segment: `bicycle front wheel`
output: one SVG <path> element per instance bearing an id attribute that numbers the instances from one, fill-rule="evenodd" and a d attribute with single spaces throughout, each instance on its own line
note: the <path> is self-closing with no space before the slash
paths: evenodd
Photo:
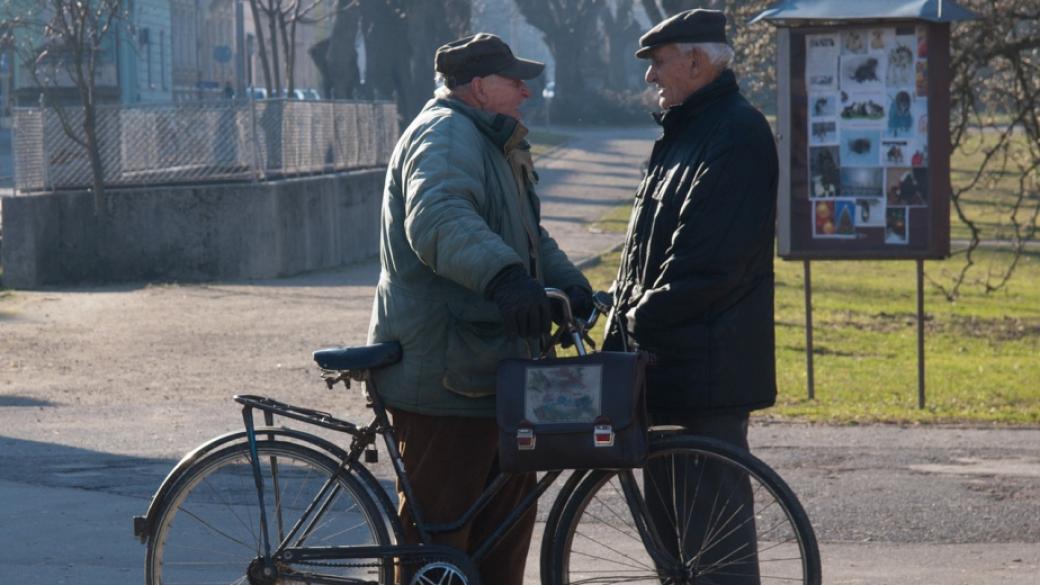
<path id="1" fill-rule="evenodd" d="M 749 453 L 709 438 L 682 436 L 654 441 L 644 470 L 592 473 L 579 485 L 561 513 L 552 554 L 542 572 L 555 585 L 634 583 L 654 584 L 751 585 L 776 583 L 818 585 L 821 581 L 818 547 L 810 522 L 792 491 L 773 470 Z"/>
<path id="2" fill-rule="evenodd" d="M 150 585 L 170 585 L 310 582 L 301 576 L 316 573 L 344 579 L 336 582 L 391 583 L 393 566 L 387 561 L 341 563 L 277 564 L 263 576 L 265 554 L 260 519 L 260 501 L 247 444 L 235 444 L 207 456 L 188 469 L 166 497 L 147 546 L 146 579 Z M 268 539 L 272 552 L 297 528 L 295 535 L 287 542 L 296 547 L 390 545 L 390 539 L 385 518 L 369 491 L 380 486 L 368 486 L 348 470 L 340 470 L 338 462 L 311 448 L 283 441 L 257 441 L 263 488 Z"/>

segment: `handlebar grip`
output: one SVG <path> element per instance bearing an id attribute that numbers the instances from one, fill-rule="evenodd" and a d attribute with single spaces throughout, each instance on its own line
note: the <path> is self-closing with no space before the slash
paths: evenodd
<path id="1" fill-rule="evenodd" d="M 593 295 L 592 299 L 594 307 L 602 314 L 608 314 L 613 307 L 613 299 L 611 295 L 604 291 L 598 291 Z"/>

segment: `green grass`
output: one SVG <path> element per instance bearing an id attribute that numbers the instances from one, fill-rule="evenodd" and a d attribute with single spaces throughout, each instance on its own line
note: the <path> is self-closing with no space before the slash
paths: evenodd
<path id="1" fill-rule="evenodd" d="M 1007 291 L 992 295 L 968 292 L 955 303 L 949 303 L 937 292 L 926 287 L 926 409 L 917 409 L 916 304 L 914 262 L 813 262 L 813 293 L 815 400 L 807 400 L 803 271 L 801 262 L 776 261 L 776 340 L 779 395 L 777 406 L 761 413 L 766 416 L 826 423 L 948 423 L 1040 425 L 1040 280 L 1040 254 L 1028 254 Z M 586 272 L 596 289 L 606 289 L 615 276 L 619 254 L 608 255 Z M 1004 250 L 986 250 L 984 256 L 1008 255 Z M 927 262 L 926 271 L 939 269 L 941 262 Z"/>
<path id="2" fill-rule="evenodd" d="M 972 189 L 964 193 L 961 198 L 966 215 L 978 225 L 982 240 L 1003 240 L 1013 237 L 1013 226 L 1009 219 L 1012 207 L 1018 196 L 1021 174 L 1012 163 L 1002 173 L 997 165 L 991 162 L 990 166 L 995 172 L 987 176 Z M 951 156 L 951 181 L 954 191 L 967 186 L 983 163 L 986 150 L 995 144 L 997 135 L 976 131 L 965 138 L 961 148 Z M 1014 135 L 1008 150 L 1012 157 L 1025 157 L 1028 149 L 1024 134 L 1019 132 Z M 951 230 L 953 239 L 965 239 L 970 237 L 970 230 L 958 219 L 951 203 Z M 1019 221 L 1027 226 L 1031 210 L 1039 205 L 1034 177 L 1032 197 L 1026 200 L 1023 212 L 1019 214 Z"/>

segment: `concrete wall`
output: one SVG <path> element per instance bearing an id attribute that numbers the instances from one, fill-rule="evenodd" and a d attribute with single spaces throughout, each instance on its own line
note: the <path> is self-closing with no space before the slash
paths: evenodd
<path id="1" fill-rule="evenodd" d="M 104 205 L 95 213 L 94 196 L 87 192 L 70 192 L 5 198 L 2 209 L 3 233 L 2 259 L 4 287 L 27 288 L 84 282 L 143 281 L 187 281 L 276 277 L 339 266 L 376 256 L 378 252 L 378 221 L 384 170 L 367 170 L 262 183 L 114 190 L 106 193 Z"/>

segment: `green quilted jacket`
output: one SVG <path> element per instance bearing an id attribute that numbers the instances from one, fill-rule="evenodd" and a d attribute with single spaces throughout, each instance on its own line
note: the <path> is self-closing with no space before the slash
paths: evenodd
<path id="1" fill-rule="evenodd" d="M 524 126 L 512 117 L 480 111 L 452 98 L 429 101 L 398 141 L 388 166 L 381 212 L 381 274 L 376 293 L 369 333 L 369 343 L 398 339 L 403 348 L 403 359 L 396 365 L 375 372 L 377 390 L 389 406 L 428 415 L 494 416 L 495 369 L 501 358 L 528 357 L 539 348 L 529 347 L 524 340 L 506 338 L 498 307 L 483 294 L 490 280 L 506 266 L 518 263 L 546 285 L 560 288 L 590 285 L 539 223 L 539 201 L 534 189 L 535 178 Z"/>

